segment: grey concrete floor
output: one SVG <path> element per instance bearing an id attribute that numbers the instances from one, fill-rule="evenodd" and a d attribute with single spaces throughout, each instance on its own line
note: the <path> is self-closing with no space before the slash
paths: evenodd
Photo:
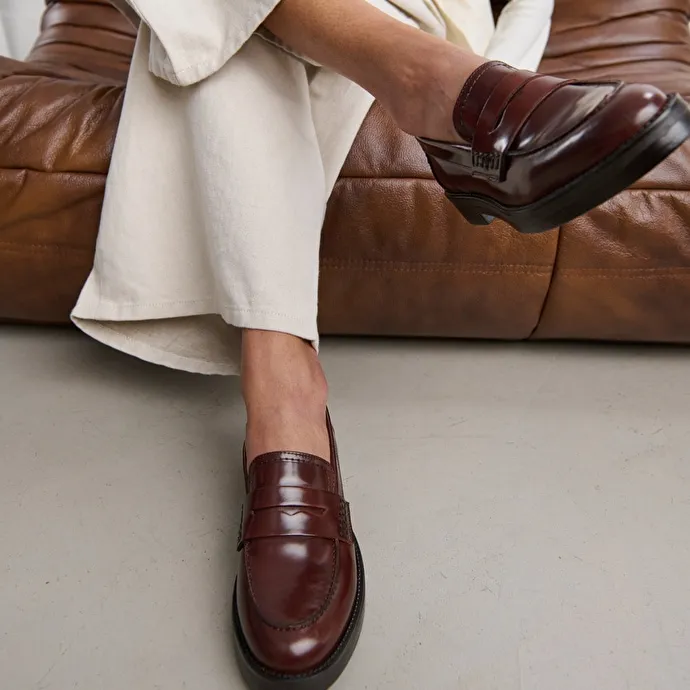
<path id="1" fill-rule="evenodd" d="M 344 690 L 688 690 L 690 680 L 690 355 L 685 349 L 508 345 L 338 340 L 325 342 L 324 353 L 354 521 L 366 556 L 369 591 L 365 631 L 353 661 L 337 687 Z M 229 630 L 229 606 L 236 559 L 234 544 L 242 492 L 239 459 L 243 422 L 237 381 L 187 375 L 159 369 L 108 350 L 74 332 L 7 328 L 0 329 L 0 689 L 5 690 L 224 690 L 241 687 L 234 665 Z"/>

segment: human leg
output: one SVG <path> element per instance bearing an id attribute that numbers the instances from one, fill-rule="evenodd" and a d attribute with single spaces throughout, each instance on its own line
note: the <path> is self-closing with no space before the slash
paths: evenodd
<path id="1" fill-rule="evenodd" d="M 487 60 L 432 34 L 422 32 L 393 18 L 365 0 L 283 0 L 266 20 L 266 26 L 284 42 L 305 55 L 354 81 L 371 93 L 390 113 L 402 129 L 416 136 L 457 139 L 452 123 L 452 111 L 460 89 L 470 74 Z"/>
<path id="2" fill-rule="evenodd" d="M 247 445 L 247 498 L 235 607 L 237 641 L 241 640 L 245 671 L 259 663 L 280 688 L 285 674 L 310 676 L 325 687 L 346 661 L 338 644 L 345 631 L 362 622 L 363 578 L 326 420 L 325 383 L 315 350 L 319 239 L 329 189 L 373 98 L 343 77 L 308 66 L 259 38 L 252 38 L 222 70 L 197 85 L 181 89 L 157 79 L 148 73 L 145 28 L 135 56 L 108 186 L 95 267 L 73 316 L 84 331 L 119 349 L 162 364 L 207 373 L 240 373 L 248 412 Z M 329 671 L 314 675 L 324 663 Z M 350 635 L 350 653 L 357 637 Z"/>
<path id="3" fill-rule="evenodd" d="M 245 330 L 243 334 L 242 363 L 242 385 L 247 413 L 247 458 L 250 463 L 259 455 L 279 449 L 296 449 L 324 458 L 329 458 L 329 444 L 325 424 L 328 393 L 326 378 L 315 350 L 308 342 L 286 333 L 258 330 Z"/>
<path id="4" fill-rule="evenodd" d="M 173 87 L 148 72 L 147 28 L 143 29 L 134 58 L 107 185 L 94 268 L 72 316 L 79 326 L 98 339 L 134 355 L 171 367 L 207 374 L 240 374 L 241 329 L 280 331 L 317 343 L 316 310 L 319 241 L 326 201 L 338 166 L 372 101 L 368 94 L 336 74 L 311 74 L 304 64 L 258 38 L 252 38 L 220 71 L 197 85 L 184 88 Z M 336 120 L 340 127 L 315 123 L 311 115 L 318 109 L 323 120 Z"/>
<path id="5" fill-rule="evenodd" d="M 160 107 L 142 128 L 140 120 L 130 122 L 129 141 L 122 140 L 114 164 L 115 181 L 134 159 L 127 197 L 118 199 L 111 186 L 105 229 L 110 238 L 99 250 L 97 273 L 91 287 L 106 298 L 91 305 L 101 318 L 139 320 L 194 318 L 217 314 L 244 333 L 245 395 L 251 419 L 270 420 L 262 425 L 250 422 L 248 485 L 250 491 L 241 542 L 242 556 L 237 602 L 237 636 L 247 644 L 247 657 L 263 664 L 271 681 L 314 679 L 337 652 L 358 607 L 360 571 L 347 511 L 334 471 L 328 465 L 334 454 L 323 452 L 325 432 L 312 434 L 326 402 L 315 357 L 302 340 L 315 340 L 316 270 L 320 226 L 332 171 L 326 172 L 319 124 L 314 119 L 311 70 L 284 55 L 274 61 L 276 51 L 253 40 L 216 76 L 186 92 L 159 85 L 153 98 Z M 142 249 L 142 240 L 147 251 L 128 255 L 113 278 L 112 268 L 124 255 L 124 243 Z M 203 339 L 195 322 L 185 325 L 191 350 Z M 286 362 L 304 362 L 303 373 L 285 382 Z M 179 332 L 167 344 L 185 359 L 184 337 Z M 348 119 L 334 107 L 331 119 L 344 128 Z M 219 363 L 207 358 L 202 364 L 208 373 Z M 143 272 L 137 285 L 131 281 L 141 261 Z M 307 174 L 295 175 L 295 165 L 307 165 Z M 176 261 L 162 258 L 172 246 Z M 171 158 L 165 147 L 174 149 L 182 160 Z M 264 336 L 265 331 L 283 332 L 284 336 Z M 308 406 L 310 415 L 294 414 Z M 148 177 L 162 188 L 146 185 Z M 264 366 L 267 361 L 279 363 L 276 368 Z M 363 111 L 370 101 L 357 101 Z M 271 404 L 278 396 L 288 403 Z M 162 112 L 176 111 L 170 120 Z M 304 456 L 311 448 L 318 457 Z M 342 89 L 351 88 L 341 77 Z M 81 307 L 89 312 L 88 298 Z"/>
<path id="6" fill-rule="evenodd" d="M 448 139 L 457 139 L 462 124 L 454 111 L 458 88 L 484 60 L 431 35 L 424 34 L 391 18 L 363 0 L 283 0 L 266 21 L 266 27 L 288 45 L 356 82 L 375 95 L 394 116 L 402 127 L 415 134 L 432 131 Z M 314 398 L 322 402 L 316 408 L 317 416 L 323 414 L 319 407 L 325 404 L 325 387 L 316 382 L 307 358 L 303 363 L 301 378 L 314 386 Z M 432 160 L 435 172 L 446 185 L 452 185 L 442 164 Z M 315 425 L 306 423 L 303 431 L 305 439 L 314 436 L 309 430 Z M 483 95 L 482 104 L 490 99 L 495 81 Z M 643 95 L 636 100 L 643 108 L 650 99 Z M 473 216 L 468 212 L 469 217 L 484 223 L 483 216 Z M 584 98 L 593 96 L 590 89 L 585 89 Z M 290 424 L 298 436 L 299 425 Z M 320 446 L 324 449 L 325 439 L 322 434 Z M 509 70 L 500 77 L 512 76 Z M 521 83 L 517 82 L 514 89 L 519 91 Z M 567 131 L 567 126 L 561 126 L 561 132 Z M 297 402 L 296 407 L 309 408 Z"/>

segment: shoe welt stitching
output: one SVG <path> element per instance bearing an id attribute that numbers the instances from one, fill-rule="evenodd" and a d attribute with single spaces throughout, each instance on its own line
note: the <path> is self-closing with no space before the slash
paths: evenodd
<path id="1" fill-rule="evenodd" d="M 364 579 L 363 565 L 361 562 L 361 556 L 356 556 L 357 570 L 357 587 L 355 600 L 353 605 L 351 617 L 340 641 L 329 657 L 318 667 L 308 672 L 295 675 L 277 673 L 256 660 L 248 646 L 247 641 L 241 638 L 240 643 L 247 653 L 249 653 L 263 672 L 273 678 L 296 680 L 294 679 L 310 678 L 318 674 L 331 665 L 332 661 L 338 654 L 345 644 L 349 641 L 349 637 L 357 619 L 355 612 L 359 611 L 362 603 L 362 594 Z"/>
<path id="2" fill-rule="evenodd" d="M 338 540 L 333 540 L 334 544 L 332 560 L 332 566 L 329 592 L 321 608 L 306 620 L 294 625 L 288 626 L 277 626 L 271 623 L 264 617 L 258 604 L 253 585 L 252 569 L 249 562 L 250 558 L 249 552 L 251 545 L 250 543 L 246 544 L 245 549 L 245 566 L 247 573 L 248 585 L 255 609 L 260 619 L 265 625 L 273 630 L 280 632 L 287 632 L 301 630 L 308 628 L 315 624 L 325 613 L 328 609 L 334 597 L 336 586 L 336 576 L 340 545 Z"/>

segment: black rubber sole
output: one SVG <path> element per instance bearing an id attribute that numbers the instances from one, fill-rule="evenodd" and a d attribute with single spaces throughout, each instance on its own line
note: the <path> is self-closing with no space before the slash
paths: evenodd
<path id="1" fill-rule="evenodd" d="M 564 187 L 530 205 L 511 207 L 500 204 L 487 197 L 454 193 L 447 193 L 449 199 L 472 225 L 487 225 L 495 218 L 503 219 L 521 233 L 539 233 L 556 228 L 586 213 L 626 189 L 662 162 L 690 137 L 690 107 L 679 95 L 670 97 L 663 111 L 633 139 L 627 142 L 603 161 Z"/>
<path id="2" fill-rule="evenodd" d="M 343 672 L 350 660 L 360 637 L 364 618 L 365 600 L 365 574 L 363 561 L 359 546 L 355 539 L 355 546 L 357 573 L 357 590 L 352 613 L 346 629 L 337 647 L 330 657 L 319 667 L 308 674 L 303 674 L 298 676 L 279 674 L 263 666 L 251 653 L 242 631 L 237 610 L 236 589 L 233 598 L 233 625 L 238 662 L 242 676 L 249 690 L 326 690 L 331 687 Z"/>

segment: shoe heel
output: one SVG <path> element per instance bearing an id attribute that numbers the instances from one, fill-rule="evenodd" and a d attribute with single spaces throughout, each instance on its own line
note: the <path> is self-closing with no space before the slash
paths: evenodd
<path id="1" fill-rule="evenodd" d="M 496 217 L 482 211 L 472 200 L 449 193 L 447 193 L 447 197 L 470 224 L 477 226 L 485 226 L 490 224 Z"/>

